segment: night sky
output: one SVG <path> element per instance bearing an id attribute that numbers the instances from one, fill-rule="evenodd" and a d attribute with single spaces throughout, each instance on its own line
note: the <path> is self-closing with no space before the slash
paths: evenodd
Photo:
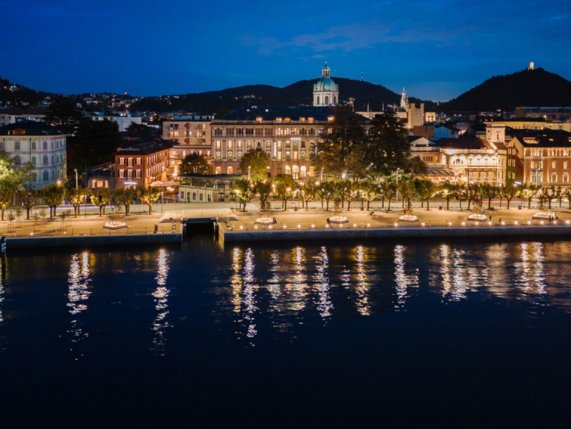
<path id="1" fill-rule="evenodd" d="M 207 1 L 185 0 L 0 0 L 0 76 L 36 89 L 67 93 L 112 91 L 143 95 L 174 94 L 222 89 L 228 87 L 259 83 L 284 86 L 299 80 L 318 77 L 324 60 L 330 64 L 333 75 L 379 83 L 398 93 L 404 85 L 410 95 L 426 99 L 447 100 L 493 76 L 523 70 L 532 59 L 541 67 L 571 79 L 571 2 L 567 0 L 479 0 L 475 1 L 307 0 L 213 0 Z"/>

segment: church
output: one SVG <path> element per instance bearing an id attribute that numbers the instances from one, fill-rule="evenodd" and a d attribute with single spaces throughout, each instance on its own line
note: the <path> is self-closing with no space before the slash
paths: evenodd
<path id="1" fill-rule="evenodd" d="M 330 78 L 330 69 L 326 62 L 322 69 L 322 77 L 314 84 L 313 91 L 313 107 L 329 107 L 338 105 L 339 101 L 339 92 L 338 85 Z"/>

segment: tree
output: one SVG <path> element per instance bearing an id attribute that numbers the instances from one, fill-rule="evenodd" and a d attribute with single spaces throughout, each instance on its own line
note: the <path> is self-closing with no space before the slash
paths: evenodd
<path id="1" fill-rule="evenodd" d="M 23 176 L 22 171 L 15 168 L 13 159 L 9 157 L 6 153 L 0 151 L 0 203 L 1 219 L 3 222 L 5 211 L 14 201 L 17 190 L 22 186 L 24 177 Z"/>
<path id="2" fill-rule="evenodd" d="M 317 194 L 318 187 L 315 181 L 309 180 L 303 182 L 299 188 L 299 192 L 302 202 L 303 207 L 308 211 L 308 203 L 314 199 Z"/>
<path id="3" fill-rule="evenodd" d="M 469 183 L 464 189 L 466 197 L 468 201 L 468 208 L 466 209 L 470 210 L 472 201 L 473 202 L 479 200 L 481 193 L 481 185 L 477 183 Z"/>
<path id="4" fill-rule="evenodd" d="M 531 207 L 531 203 L 536 194 L 538 193 L 540 189 L 537 185 L 529 184 L 524 184 L 521 191 L 521 195 L 528 203 L 528 209 L 532 208 Z"/>
<path id="5" fill-rule="evenodd" d="M 251 185 L 250 181 L 246 179 L 239 179 L 234 182 L 233 191 L 235 193 L 240 206 L 240 211 L 246 211 L 246 205 L 253 199 L 254 195 Z"/>
<path id="6" fill-rule="evenodd" d="M 400 193 L 403 200 L 403 209 L 410 210 L 412 206 L 412 200 L 416 193 L 415 182 L 412 176 L 403 176 L 398 185 L 398 189 Z"/>
<path id="7" fill-rule="evenodd" d="M 107 188 L 99 188 L 90 190 L 90 199 L 93 204 L 98 206 L 99 210 L 99 216 L 101 217 L 105 212 L 105 208 L 111 201 L 111 191 Z"/>
<path id="8" fill-rule="evenodd" d="M 48 206 L 50 211 L 49 212 L 50 220 L 56 215 L 56 211 L 57 207 L 63 203 L 65 195 L 65 188 L 60 184 L 51 184 L 42 189 L 41 194 L 45 202 Z"/>
<path id="9" fill-rule="evenodd" d="M 396 183 L 391 178 L 387 177 L 381 182 L 382 200 L 382 206 L 384 207 L 385 198 L 388 202 L 387 211 L 391 211 L 391 200 L 395 197 L 397 189 Z"/>
<path id="10" fill-rule="evenodd" d="M 240 169 L 243 175 L 247 174 L 250 181 L 259 181 L 266 178 L 269 165 L 269 157 L 265 151 L 260 148 L 248 150 L 242 157 L 240 161 Z"/>
<path id="11" fill-rule="evenodd" d="M 332 181 L 326 181 L 321 183 L 317 190 L 317 194 L 320 199 L 322 207 L 323 209 L 323 200 L 326 204 L 325 210 L 329 211 L 329 204 L 334 194 L 334 185 Z"/>
<path id="12" fill-rule="evenodd" d="M 366 180 L 358 183 L 358 187 L 362 198 L 367 202 L 366 209 L 368 212 L 370 209 L 370 203 L 376 199 L 381 193 L 381 186 L 376 181 L 372 180 Z"/>
<path id="13" fill-rule="evenodd" d="M 519 190 L 518 189 L 514 184 L 512 181 L 508 181 L 502 188 L 501 186 L 501 193 L 506 200 L 507 204 L 507 208 L 509 211 L 511 202 L 517 195 Z"/>
<path id="14" fill-rule="evenodd" d="M 437 191 L 437 187 L 435 183 L 428 179 L 418 178 L 414 179 L 415 191 L 419 198 L 422 202 L 426 202 L 426 211 L 430 210 L 430 199 L 433 198 Z"/>
<path id="15" fill-rule="evenodd" d="M 23 187 L 18 192 L 18 197 L 23 206 L 26 211 L 26 219 L 29 220 L 30 218 L 30 211 L 37 203 L 38 196 L 38 192 L 33 189 L 29 187 Z"/>
<path id="16" fill-rule="evenodd" d="M 106 120 L 100 121 L 83 120 L 79 126 L 76 135 L 68 139 L 68 171 L 73 171 L 74 167 L 82 171 L 92 166 L 106 162 L 112 159 L 113 154 L 122 143 L 117 124 Z"/>
<path id="17" fill-rule="evenodd" d="M 269 208 L 270 204 L 269 199 L 272 192 L 272 185 L 270 180 L 263 180 L 255 182 L 254 187 L 254 193 L 258 194 L 260 199 L 260 210 L 263 211 Z"/>
<path id="18" fill-rule="evenodd" d="M 180 170 L 180 175 L 205 175 L 212 174 L 212 167 L 204 156 L 194 153 L 193 153 L 186 156 L 181 163 Z"/>
<path id="19" fill-rule="evenodd" d="M 297 182 L 293 179 L 291 175 L 283 175 L 281 174 L 276 176 L 275 180 L 276 188 L 276 192 L 278 196 L 282 202 L 282 208 L 284 211 L 287 210 L 287 203 L 293 196 L 298 186 Z"/>
<path id="20" fill-rule="evenodd" d="M 339 177 L 344 174 L 348 174 L 352 177 L 361 177 L 366 168 L 363 158 L 363 152 L 366 135 L 361 123 L 361 118 L 353 112 L 351 108 L 347 106 L 337 107 L 335 114 L 335 120 L 330 126 L 326 127 L 320 139 L 316 145 L 316 152 L 312 154 L 311 160 L 316 170 L 325 170 L 327 174 Z"/>
<path id="21" fill-rule="evenodd" d="M 491 208 L 491 203 L 492 199 L 498 195 L 498 191 L 497 187 L 493 185 L 488 183 L 485 183 L 480 187 L 481 191 L 482 195 L 483 195 L 487 198 L 488 202 L 488 210 L 492 209 Z"/>
<path id="22" fill-rule="evenodd" d="M 558 198 L 558 194 L 560 191 L 560 187 L 559 189 L 555 186 L 551 186 L 542 188 L 541 193 L 541 198 L 548 202 L 548 207 L 551 211 L 552 206 L 552 202 L 553 200 Z"/>
<path id="23" fill-rule="evenodd" d="M 439 187 L 439 192 L 445 200 L 446 202 L 446 210 L 449 210 L 449 204 L 450 200 L 454 195 L 454 185 L 453 185 L 447 181 L 447 182 L 442 183 Z"/>
<path id="24" fill-rule="evenodd" d="M 81 204 L 84 202 L 87 191 L 85 188 L 73 188 L 68 191 L 69 199 L 70 202 L 74 208 L 74 217 L 78 217 L 80 213 Z"/>
<path id="25" fill-rule="evenodd" d="M 147 205 L 148 209 L 148 215 L 152 214 L 152 205 L 156 203 L 159 199 L 161 195 L 160 189 L 156 187 L 149 187 L 147 188 L 142 188 L 138 191 L 138 195 L 142 203 Z"/>
<path id="26" fill-rule="evenodd" d="M 562 191 L 563 196 L 567 199 L 569 207 L 570 210 L 571 208 L 571 188 L 567 187 L 569 188 L 564 188 Z"/>
<path id="27" fill-rule="evenodd" d="M 133 188 L 119 189 L 114 189 L 113 195 L 113 199 L 115 204 L 120 207 L 123 206 L 125 210 L 125 216 L 128 216 L 130 212 L 130 207 L 138 196 L 138 191 Z"/>
<path id="28" fill-rule="evenodd" d="M 410 146 L 407 139 L 407 131 L 400 121 L 392 114 L 386 113 L 384 114 L 375 116 L 371 122 L 371 127 L 363 155 L 366 165 L 370 166 L 370 170 L 378 175 L 387 175 L 398 169 L 409 172 L 415 169 L 422 169 L 421 165 L 422 161 L 409 161 L 410 153 Z"/>

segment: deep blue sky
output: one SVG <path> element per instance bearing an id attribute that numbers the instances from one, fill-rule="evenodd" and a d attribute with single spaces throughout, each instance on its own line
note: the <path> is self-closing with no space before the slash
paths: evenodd
<path id="1" fill-rule="evenodd" d="M 446 101 L 493 75 L 513 72 L 525 68 L 531 59 L 548 70 L 571 79 L 571 2 L 567 0 L 473 0 L 467 1 L 445 0 L 316 0 L 232 0 L 161 0 L 0 0 L 0 76 L 34 88 L 64 93 L 113 91 L 144 95 L 172 94 L 203 91 L 256 83 L 284 86 L 299 80 L 318 77 L 323 61 L 329 61 L 333 75 L 379 83 L 399 93 L 404 85 L 410 96 Z"/>

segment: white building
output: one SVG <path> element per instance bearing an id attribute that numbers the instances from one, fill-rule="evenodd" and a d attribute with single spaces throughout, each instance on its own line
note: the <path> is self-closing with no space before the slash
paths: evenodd
<path id="1" fill-rule="evenodd" d="M 325 64 L 322 69 L 322 78 L 317 81 L 314 85 L 313 94 L 313 106 L 336 106 L 339 102 L 339 92 L 338 85 L 331 79 L 329 65 Z"/>
<path id="2" fill-rule="evenodd" d="M 129 116 L 113 115 L 107 115 L 109 116 L 101 115 L 93 115 L 89 117 L 94 121 L 102 121 L 107 120 L 116 123 L 118 127 L 119 132 L 124 132 L 128 129 L 131 124 L 142 125 L 142 118 L 140 117 Z"/>
<path id="3" fill-rule="evenodd" d="M 66 136 L 55 129 L 41 122 L 29 121 L 23 121 L 0 128 L 0 148 L 13 158 L 16 166 L 21 166 L 29 162 L 32 167 L 29 185 L 35 189 L 40 189 L 59 180 L 66 182 Z"/>

